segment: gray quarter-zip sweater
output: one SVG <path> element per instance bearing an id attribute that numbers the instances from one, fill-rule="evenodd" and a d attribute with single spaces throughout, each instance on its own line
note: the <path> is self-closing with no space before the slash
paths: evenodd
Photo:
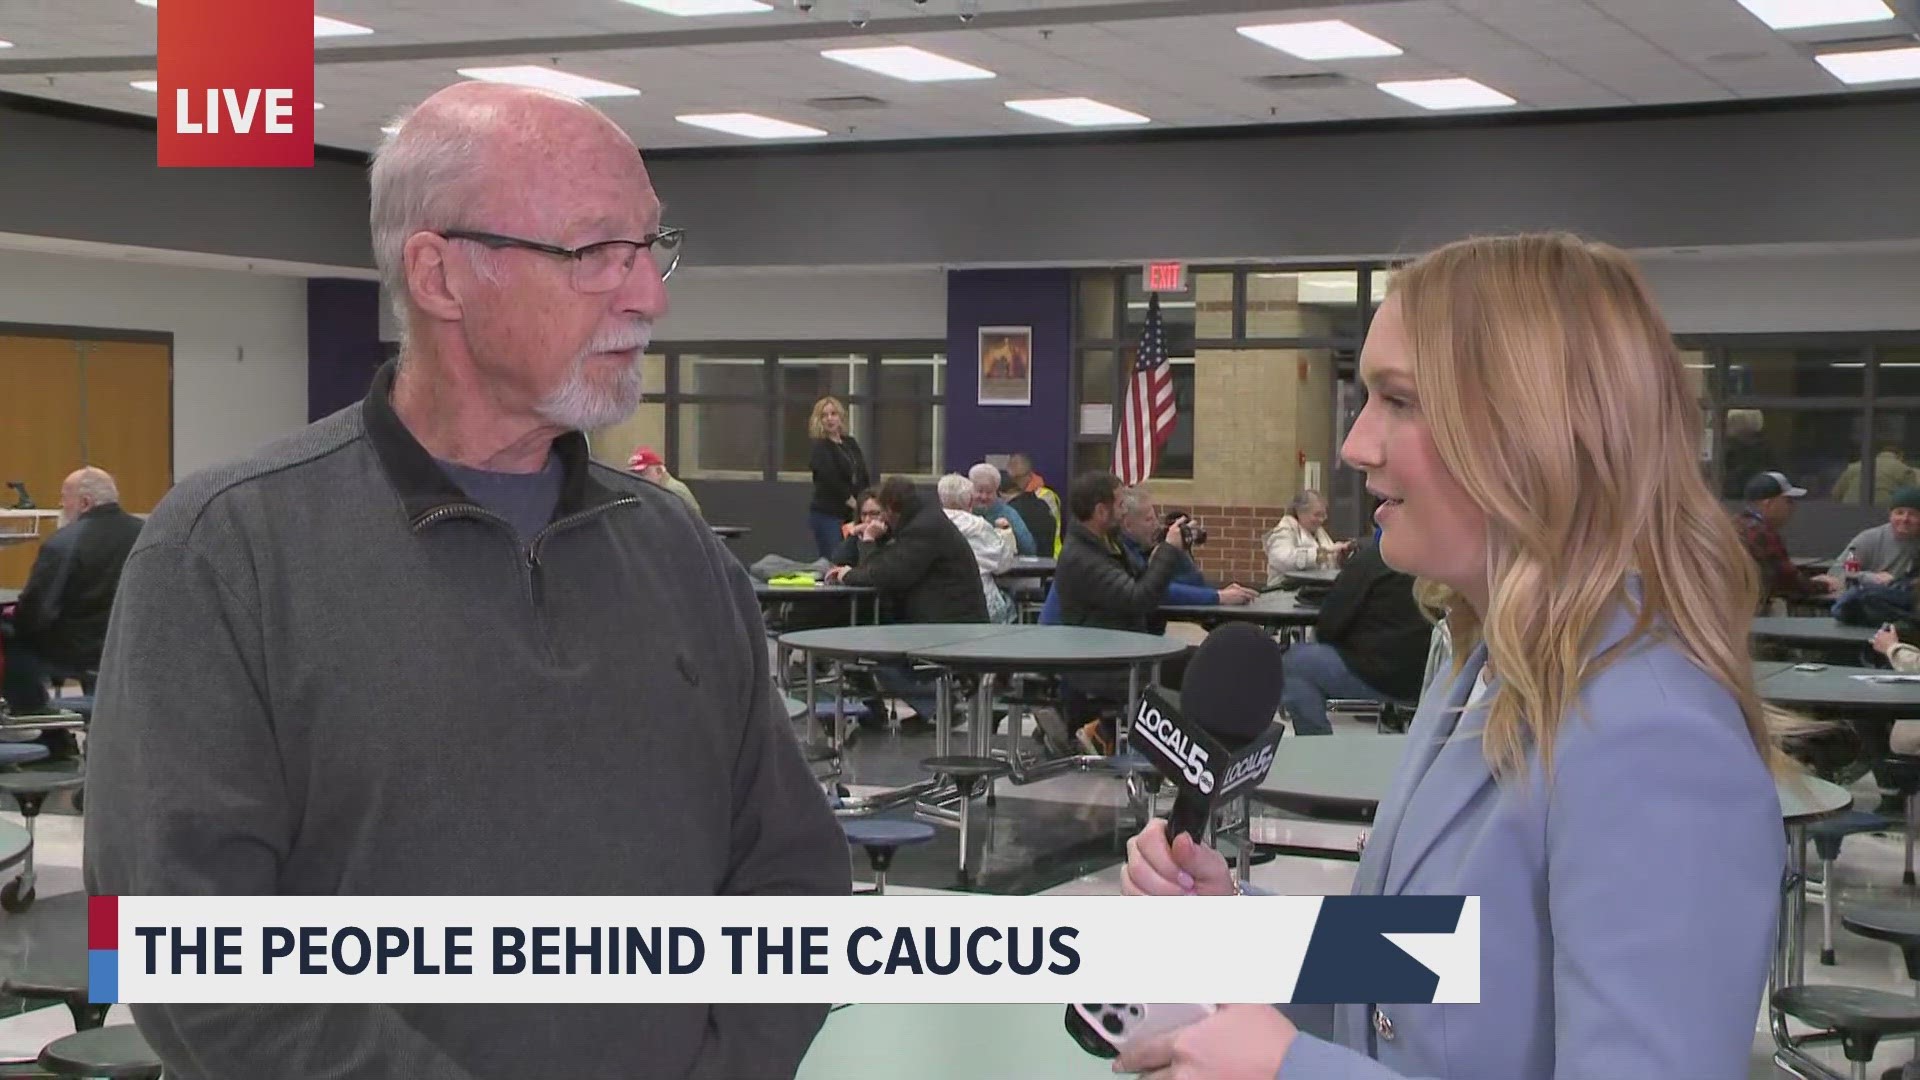
<path id="1" fill-rule="evenodd" d="M 408 433 L 388 404 L 392 366 L 378 375 L 368 399 L 242 462 L 184 480 L 153 513 L 125 569 L 108 636 L 91 735 L 85 878 L 93 894 L 586 895 L 846 894 L 851 884 L 844 840 L 773 699 L 761 618 L 746 574 L 674 494 L 589 460 L 579 434 L 555 441 L 566 471 L 554 522 L 528 539 L 464 496 Z M 573 1006 L 532 1003 L 512 1006 L 135 1006 L 139 1026 L 178 1080 L 519 1080 L 543 1076 L 741 1078 L 790 1077 L 826 1012 L 815 1006 Z"/>

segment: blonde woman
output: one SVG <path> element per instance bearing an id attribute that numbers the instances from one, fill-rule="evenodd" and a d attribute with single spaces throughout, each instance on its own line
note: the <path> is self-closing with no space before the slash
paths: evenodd
<path id="1" fill-rule="evenodd" d="M 838 399 L 828 395 L 815 402 L 807 428 L 812 441 L 810 465 L 813 487 L 808 516 L 809 529 L 821 558 L 830 560 L 842 539 L 842 525 L 853 521 L 857 508 L 856 495 L 869 486 L 871 479 L 869 469 L 859 444 L 847 430 L 845 408 Z"/>
<path id="2" fill-rule="evenodd" d="M 1286 513 L 1264 539 L 1268 570 L 1267 587 L 1272 588 L 1281 584 L 1287 572 L 1334 566 L 1351 545 L 1334 541 L 1324 528 L 1328 515 L 1327 504 L 1319 492 L 1304 488 L 1292 499 Z"/>
<path id="3" fill-rule="evenodd" d="M 1359 370 L 1370 396 L 1342 451 L 1378 498 L 1385 560 L 1440 587 L 1454 658 L 1423 697 L 1395 780 L 1378 810 L 1354 883 L 1354 893 L 1481 896 L 1481 1005 L 1340 1005 L 1314 1034 L 1271 1006 L 1228 1005 L 1204 1021 L 1122 1055 L 1122 1070 L 1223 1080 L 1386 1080 L 1393 1077 L 1523 1080 L 1744 1077 L 1767 975 L 1785 855 L 1768 711 L 1756 692 L 1746 645 L 1758 574 L 1697 468 L 1698 406 L 1668 332 L 1632 262 L 1620 251 L 1556 234 L 1473 240 L 1444 247 L 1399 274 L 1366 340 Z M 1131 894 L 1231 893 L 1233 885 L 1222 857 L 1182 836 L 1171 848 L 1158 821 L 1131 841 L 1123 887 Z"/>

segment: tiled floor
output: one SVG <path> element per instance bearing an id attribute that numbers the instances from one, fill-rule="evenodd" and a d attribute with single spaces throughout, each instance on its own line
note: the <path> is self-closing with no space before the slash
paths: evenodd
<path id="1" fill-rule="evenodd" d="M 980 873 L 969 890 L 1003 893 L 1110 894 L 1117 891 L 1125 840 L 1138 825 L 1126 809 L 1120 780 L 1095 774 L 1065 774 L 1024 787 L 1000 782 L 994 808 L 975 803 L 973 849 Z M 1920 905 L 1920 892 L 1901 886 L 1902 844 L 1898 834 L 1849 837 L 1835 874 L 1843 906 L 1854 899 Z M 1839 931 L 1836 936 L 1837 964 L 1830 968 L 1817 964 L 1818 908 L 1810 918 L 1808 980 L 1866 986 L 1903 994 L 1912 991 L 1895 948 Z M 855 793 L 920 780 L 919 759 L 932 755 L 931 737 L 866 731 L 850 754 L 850 787 Z M 64 810 L 64 802 L 39 818 L 38 895 L 44 898 L 81 889 L 81 819 Z M 890 874 L 889 890 L 904 895 L 958 890 L 956 831 L 940 828 L 933 843 L 901 852 Z M 1253 867 L 1253 882 L 1269 890 L 1298 894 L 1339 894 L 1348 890 L 1355 865 L 1347 860 L 1287 856 Z M 64 1007 L 36 1007 L 20 1014 L 21 1002 L 0 1000 L 0 1047 L 0 1059 L 30 1058 L 46 1043 L 73 1030 Z M 32 913 L 0 917 L 0 980 L 17 968 L 25 954 L 75 931 L 72 927 L 52 928 Z M 1357 829 L 1353 826 L 1272 818 L 1259 826 L 1300 847 L 1350 848 Z M 1750 1079 L 1763 1080 L 1786 1076 L 1771 1064 L 1771 1040 L 1761 1016 L 1757 1019 Z M 1914 1056 L 1910 1041 L 1884 1043 L 1874 1065 L 1874 1075 Z M 1872 806 L 1871 780 L 1859 786 L 1861 806 Z M 856 882 L 870 879 L 863 859 L 857 859 Z M 110 1016 L 110 1023 L 129 1020 L 123 1007 Z M 1820 1051 L 1821 1060 L 1838 1061 L 1838 1051 Z"/>

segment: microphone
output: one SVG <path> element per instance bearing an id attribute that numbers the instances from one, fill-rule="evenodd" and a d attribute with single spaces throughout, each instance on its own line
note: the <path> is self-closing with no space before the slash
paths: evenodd
<path id="1" fill-rule="evenodd" d="M 1189 663 L 1178 705 L 1157 687 L 1147 688 L 1132 726 L 1133 735 L 1164 776 L 1176 786 L 1176 799 L 1167 820 L 1169 843 L 1182 831 L 1199 841 L 1204 837 L 1214 806 L 1259 783 L 1269 771 L 1284 729 L 1273 722 L 1283 689 L 1282 648 L 1251 623 L 1228 622 L 1210 633 Z"/>

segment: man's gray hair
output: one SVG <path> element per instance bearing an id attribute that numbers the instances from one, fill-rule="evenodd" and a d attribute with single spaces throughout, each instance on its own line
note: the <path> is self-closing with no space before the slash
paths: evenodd
<path id="1" fill-rule="evenodd" d="M 955 473 L 943 475 L 937 482 L 936 489 L 941 506 L 946 509 L 967 510 L 971 508 L 974 491 L 973 483 L 968 477 Z"/>
<path id="2" fill-rule="evenodd" d="M 968 473 L 969 480 L 975 484 L 990 484 L 996 493 L 1000 487 L 1001 473 L 996 467 L 988 463 L 980 463 L 972 466 Z"/>
<path id="3" fill-rule="evenodd" d="M 95 506 L 118 502 L 120 498 L 116 482 L 110 474 L 96 467 L 89 467 L 80 471 L 74 482 L 74 495 L 88 500 Z"/>
<path id="4" fill-rule="evenodd" d="M 375 152 L 370 173 L 372 249 L 377 270 L 405 339 L 411 306 L 404 256 L 405 243 L 414 233 L 450 229 L 475 224 L 461 220 L 466 207 L 472 202 L 481 165 L 479 149 L 470 127 L 442 122 L 417 123 L 399 122 Z M 497 268 L 490 250 L 477 247 L 469 253 L 470 264 L 483 279 L 493 280 Z"/>
<path id="5" fill-rule="evenodd" d="M 1151 492 L 1142 485 L 1122 486 L 1116 494 L 1116 514 L 1122 518 L 1131 517 L 1152 500 Z"/>

